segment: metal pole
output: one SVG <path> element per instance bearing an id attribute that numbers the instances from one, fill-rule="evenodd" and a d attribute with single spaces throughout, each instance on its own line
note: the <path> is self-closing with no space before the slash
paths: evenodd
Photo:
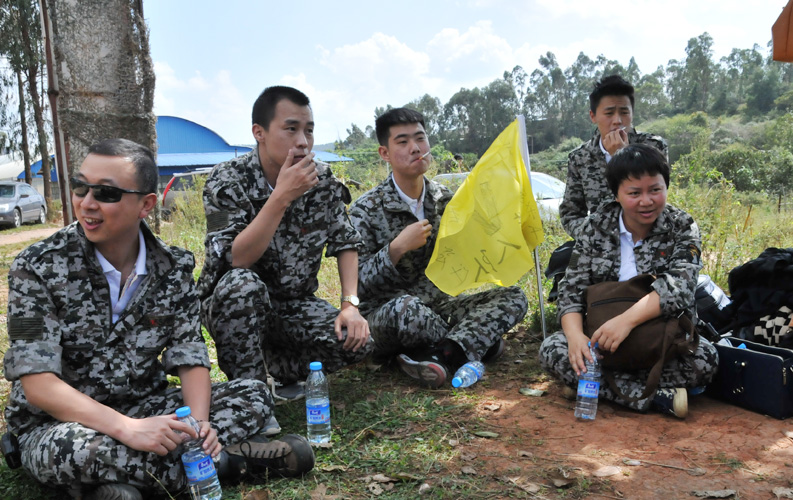
<path id="1" fill-rule="evenodd" d="M 66 155 L 67 146 L 63 132 L 59 124 L 57 109 L 57 99 L 59 92 L 52 41 L 52 27 L 50 18 L 48 13 L 47 0 L 40 0 L 40 9 L 42 28 L 42 33 L 44 40 L 48 81 L 48 90 L 55 142 L 55 162 L 62 207 L 64 226 L 73 223 L 71 200 L 68 192 L 67 185 L 69 170 Z"/>
<path id="2" fill-rule="evenodd" d="M 536 247 L 533 251 L 537 281 L 538 297 L 543 335 L 543 339 L 545 339 L 547 335 L 547 330 L 544 305 L 544 293 L 542 285 L 542 278 L 538 250 Z"/>

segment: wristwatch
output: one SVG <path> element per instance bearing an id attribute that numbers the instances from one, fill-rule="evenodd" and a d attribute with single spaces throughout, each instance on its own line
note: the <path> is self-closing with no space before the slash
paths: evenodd
<path id="1" fill-rule="evenodd" d="M 358 307 L 360 302 L 358 297 L 354 295 L 349 295 L 345 296 L 341 296 L 341 303 L 348 302 L 355 307 Z"/>

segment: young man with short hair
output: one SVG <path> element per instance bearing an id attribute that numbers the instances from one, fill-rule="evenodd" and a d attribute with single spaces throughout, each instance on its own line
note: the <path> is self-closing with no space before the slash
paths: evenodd
<path id="1" fill-rule="evenodd" d="M 242 469 L 288 475 L 305 473 L 313 467 L 314 455 L 306 440 L 293 435 L 268 443 L 259 436 L 267 419 L 272 415 L 273 403 L 265 384 L 250 379 L 210 386 L 208 351 L 201 335 L 193 277 L 194 259 L 190 252 L 163 244 L 143 221 L 157 203 L 157 167 L 150 149 L 125 139 L 108 139 L 90 147 L 88 156 L 70 181 L 76 222 L 18 254 L 9 272 L 8 332 L 11 344 L 4 358 L 5 377 L 14 383 L 5 413 L 9 431 L 18 436 L 22 465 L 39 482 L 66 490 L 76 498 L 141 500 L 143 492 L 152 493 L 164 487 L 174 493 L 185 486 L 186 480 L 178 452 L 184 433 L 197 437 L 188 425 L 177 420 L 174 411 L 187 404 L 200 422 L 204 451 L 219 459 L 220 478 L 240 476 Z M 167 373 L 180 376 L 181 387 L 168 387 Z"/>
<path id="2" fill-rule="evenodd" d="M 597 130 L 591 139 L 572 151 L 569 156 L 566 189 L 559 211 L 562 224 L 566 232 L 576 240 L 580 231 L 584 220 L 589 213 L 594 213 L 601 204 L 613 201 L 614 197 L 606 184 L 605 175 L 606 165 L 617 151 L 630 144 L 650 144 L 668 157 L 668 149 L 665 141 L 662 137 L 636 131 L 633 125 L 634 97 L 634 87 L 619 75 L 609 75 L 596 82 L 593 90 L 589 97 L 590 103 L 589 115 L 592 122 L 597 126 Z"/>
<path id="3" fill-rule="evenodd" d="M 368 324 L 358 311 L 358 265 L 357 248 L 360 238 L 350 222 L 345 205 L 351 201 L 349 190 L 335 178 L 328 167 L 313 161 L 314 121 L 308 98 L 295 88 L 275 86 L 265 89 L 253 105 L 252 130 L 257 145 L 250 153 L 215 166 L 204 188 L 204 203 L 207 221 L 206 260 L 198 283 L 202 320 L 215 340 L 219 365 L 229 379 L 252 378 L 265 381 L 270 374 L 280 385 L 275 396 L 294 400 L 304 395 L 298 382 L 306 379 L 311 361 L 322 361 L 326 373 L 360 361 L 371 352 Z M 337 257 L 341 289 L 340 310 L 314 295 L 318 288 L 318 275 L 324 250 L 328 257 Z"/>
<path id="4" fill-rule="evenodd" d="M 351 206 L 350 215 L 362 238 L 359 275 L 362 300 L 361 308 L 369 322 L 375 344 L 375 355 L 383 360 L 395 356 L 404 372 L 430 387 L 440 387 L 467 360 L 495 360 L 505 349 L 502 335 L 523 319 L 527 310 L 527 299 L 519 287 L 496 288 L 471 295 L 452 297 L 438 289 L 424 274 L 432 254 L 441 217 L 453 194 L 445 187 L 424 177 L 430 162 L 430 146 L 421 113 L 405 108 L 395 108 L 376 119 L 376 132 L 380 146 L 378 151 L 382 159 L 391 165 L 392 173 L 384 182 L 362 196 Z"/>

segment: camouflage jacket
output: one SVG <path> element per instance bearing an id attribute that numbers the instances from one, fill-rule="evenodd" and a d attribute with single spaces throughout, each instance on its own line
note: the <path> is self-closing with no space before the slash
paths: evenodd
<path id="1" fill-rule="evenodd" d="M 352 200 L 348 189 L 336 179 L 328 168 L 318 165 L 319 183 L 294 201 L 287 209 L 267 249 L 262 256 L 251 268 L 264 282 L 273 296 L 282 300 L 312 295 L 318 288 L 317 275 L 321 265 L 323 249 L 327 246 L 325 255 L 334 256 L 345 249 L 357 249 L 360 238 L 351 223 L 345 205 Z M 204 189 L 204 206 L 207 220 L 206 251 L 205 264 L 198 282 L 198 293 L 202 300 L 210 295 L 219 279 L 231 269 L 231 247 L 235 238 L 259 213 L 272 193 L 259 162 L 257 148 L 247 154 L 216 166 L 212 171 Z"/>
<path id="2" fill-rule="evenodd" d="M 693 315 L 695 300 L 694 295 L 701 263 L 701 246 L 699 228 L 690 215 L 679 209 L 667 204 L 648 235 L 639 246 L 634 249 L 637 270 L 639 274 L 651 273 L 657 277 L 652 286 L 659 295 L 662 315 L 676 315 L 680 310 L 689 310 Z M 590 216 L 576 242 L 569 266 L 559 288 L 558 310 L 560 316 L 572 312 L 584 313 L 585 307 L 584 292 L 587 286 L 606 281 L 618 281 L 621 262 L 619 234 L 619 217 L 622 207 L 615 201 L 603 206 Z"/>
<path id="3" fill-rule="evenodd" d="M 614 196 L 608 186 L 605 178 L 606 158 L 600 146 L 601 134 L 597 131 L 592 138 L 574 150 L 569 154 L 566 187 L 563 200 L 558 208 L 562 224 L 566 232 L 576 240 L 583 221 L 589 213 L 594 213 L 601 204 L 614 200 Z M 668 157 L 668 148 L 665 140 L 660 136 L 634 131 L 629 134 L 629 144 L 651 144 Z"/>
<path id="4" fill-rule="evenodd" d="M 74 388 L 97 401 L 120 411 L 141 399 L 164 390 L 168 384 L 166 373 L 174 374 L 179 366 L 210 366 L 207 349 L 200 332 L 199 308 L 192 275 L 194 260 L 192 254 L 182 249 L 167 246 L 142 225 L 147 252 L 147 274 L 115 325 L 111 319 L 111 303 L 109 287 L 92 245 L 86 238 L 80 224 L 74 223 L 20 253 L 13 263 L 9 273 L 8 326 L 10 346 L 4 357 L 5 376 L 13 385 L 5 415 L 9 428 L 19 434 L 53 418 L 27 403 L 19 378 L 31 374 L 52 372 Z"/>
<path id="5" fill-rule="evenodd" d="M 389 256 L 389 244 L 406 227 L 418 220 L 407 205 L 399 196 L 393 182 L 393 176 L 389 175 L 387 179 L 354 202 L 350 209 L 350 215 L 353 223 L 361 235 L 362 243 L 359 252 L 359 291 L 362 313 L 367 314 L 392 298 L 405 294 L 414 295 L 428 303 L 448 295 L 441 291 L 426 277 L 425 270 L 433 252 L 442 215 L 453 194 L 448 188 L 425 178 L 424 212 L 426 218 L 432 226 L 432 231 L 426 245 L 405 254 L 394 267 Z"/>

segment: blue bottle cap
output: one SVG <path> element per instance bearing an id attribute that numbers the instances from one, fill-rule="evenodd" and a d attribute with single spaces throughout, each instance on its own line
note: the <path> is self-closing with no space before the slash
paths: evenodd
<path id="1" fill-rule="evenodd" d="M 461 386 L 463 381 L 462 380 L 460 377 L 454 377 L 452 380 L 452 386 L 455 388 L 457 388 Z"/>
<path id="2" fill-rule="evenodd" d="M 318 371 L 322 370 L 323 367 L 322 362 L 318 361 L 316 361 L 310 363 L 310 370 L 314 371 Z"/>
<path id="3" fill-rule="evenodd" d="M 190 415 L 191 414 L 191 410 L 189 406 L 185 406 L 177 409 L 175 413 L 178 418 L 183 418 Z"/>

